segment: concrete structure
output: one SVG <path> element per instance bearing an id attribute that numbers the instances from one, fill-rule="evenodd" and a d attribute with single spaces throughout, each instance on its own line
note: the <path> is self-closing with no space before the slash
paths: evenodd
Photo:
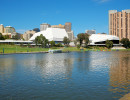
<path id="1" fill-rule="evenodd" d="M 5 44 L 3 43 L 8 44 L 12 43 L 17 44 L 22 44 L 20 43 L 25 44 L 32 44 L 33 42 L 32 41 L 28 41 L 16 40 L 9 39 L 7 40 L 0 40 L 0 43 Z"/>
<path id="2" fill-rule="evenodd" d="M 4 27 L 2 23 L 0 26 L 0 33 L 4 33 Z"/>
<path id="3" fill-rule="evenodd" d="M 96 30 L 86 30 L 85 32 L 90 35 L 95 34 L 96 34 Z"/>
<path id="4" fill-rule="evenodd" d="M 67 32 L 69 40 L 73 41 L 74 39 L 74 34 L 72 30 L 71 32 Z"/>
<path id="5" fill-rule="evenodd" d="M 55 28 L 63 28 L 64 30 L 65 26 L 61 24 L 58 25 L 53 25 L 50 27 Z"/>
<path id="6" fill-rule="evenodd" d="M 46 37 L 46 39 L 50 40 L 48 41 L 52 41 L 52 40 L 56 42 L 62 42 L 64 37 L 68 37 L 68 35 L 65 30 L 66 29 L 56 28 L 48 28 L 44 31 L 42 31 L 35 34 L 28 40 L 33 41 L 34 41 L 36 37 L 41 35 L 41 34 Z"/>
<path id="7" fill-rule="evenodd" d="M 46 23 L 44 23 L 40 25 L 40 31 L 43 31 L 50 27 L 51 27 L 51 25 Z"/>
<path id="8" fill-rule="evenodd" d="M 26 41 L 30 39 L 36 32 L 32 30 L 28 30 L 30 31 L 26 31 L 23 35 L 24 40 L 26 40 Z"/>
<path id="9" fill-rule="evenodd" d="M 65 24 L 65 28 L 66 32 L 71 32 L 71 28 L 72 24 L 70 22 L 66 22 Z"/>
<path id="10" fill-rule="evenodd" d="M 128 38 L 130 41 L 130 9 L 128 10 L 122 10 L 122 12 L 117 12 L 117 10 L 109 10 L 109 34 L 111 35 L 118 36 L 120 40 L 123 38 Z"/>
<path id="11" fill-rule="evenodd" d="M 4 33 L 11 33 L 16 32 L 14 27 L 10 26 L 6 26 L 4 30 Z"/>
<path id="12" fill-rule="evenodd" d="M 93 34 L 89 37 L 90 43 L 90 45 L 104 45 L 106 40 L 109 40 L 113 42 L 113 44 L 119 44 L 119 38 L 116 36 L 109 35 L 103 34 Z"/>

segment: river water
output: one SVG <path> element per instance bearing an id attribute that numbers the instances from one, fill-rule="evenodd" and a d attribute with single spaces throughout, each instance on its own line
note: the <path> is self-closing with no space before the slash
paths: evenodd
<path id="1" fill-rule="evenodd" d="M 4 55 L 0 55 L 0 100 L 117 100 L 123 96 L 124 95 L 130 92 L 130 52 L 128 51 L 123 51 L 101 52 L 97 52 L 89 51 L 87 52 L 72 52 L 68 53 L 46 54 L 48 53 L 42 54 L 22 54 Z"/>

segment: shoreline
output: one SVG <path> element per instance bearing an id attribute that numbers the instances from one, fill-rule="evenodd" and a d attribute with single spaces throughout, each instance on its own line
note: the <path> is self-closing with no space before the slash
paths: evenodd
<path id="1" fill-rule="evenodd" d="M 71 50 L 73 51 L 69 50 L 71 51 L 67 50 L 69 51 L 62 51 L 62 53 L 76 52 L 86 52 L 90 51 L 95 52 L 108 52 L 117 51 L 115 52 L 122 51 L 130 51 L 130 50 L 126 50 L 128 49 L 124 50 L 87 50 L 81 51 L 83 50 L 75 51 Z M 46 53 L 50 53 L 47 51 L 39 51 L 41 52 L 37 51 L 39 52 L 24 52 L 10 53 L 0 53 L 0 55 L 5 55 L 18 54 L 35 54 Z"/>

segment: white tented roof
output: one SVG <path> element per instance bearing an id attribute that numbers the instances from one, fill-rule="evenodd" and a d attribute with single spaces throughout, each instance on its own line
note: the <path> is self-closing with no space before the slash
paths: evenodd
<path id="1" fill-rule="evenodd" d="M 42 31 L 34 34 L 29 40 L 33 41 L 33 39 L 34 41 L 36 37 L 41 35 L 41 34 L 46 37 L 46 39 L 50 40 L 48 41 L 53 41 L 51 40 L 56 41 L 63 41 L 63 38 L 66 37 L 68 38 L 68 35 L 66 31 L 64 30 L 66 29 L 54 28 L 48 28 L 44 31 Z"/>
<path id="2" fill-rule="evenodd" d="M 92 42 L 89 44 L 95 44 L 96 42 L 100 42 L 108 40 L 119 40 L 119 37 L 110 35 L 102 34 L 92 34 L 89 38 L 89 40 Z"/>

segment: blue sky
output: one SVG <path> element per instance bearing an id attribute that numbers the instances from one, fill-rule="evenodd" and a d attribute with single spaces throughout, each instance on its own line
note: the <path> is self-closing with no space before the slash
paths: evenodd
<path id="1" fill-rule="evenodd" d="M 23 33 L 27 30 L 30 30 L 34 28 L 40 28 L 40 24 L 43 23 L 48 23 L 52 25 L 63 24 L 65 24 L 65 22 L 71 22 L 72 24 L 72 29 L 74 32 L 75 36 L 79 33 L 85 32 L 85 30 L 90 29 L 96 29 L 96 33 L 101 33 L 103 32 L 108 33 L 108 10 L 116 10 L 120 11 L 126 9 L 130 9 L 130 0 L 0 0 L 0 24 L 2 24 L 5 26 L 11 26 L 15 27 L 16 31 L 22 33 Z"/>

